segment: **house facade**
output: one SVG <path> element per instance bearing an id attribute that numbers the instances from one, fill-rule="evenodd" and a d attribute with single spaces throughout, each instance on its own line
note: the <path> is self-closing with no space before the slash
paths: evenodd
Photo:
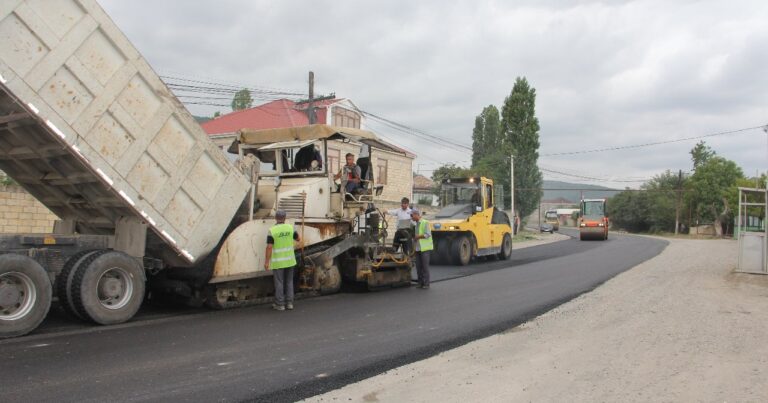
<path id="1" fill-rule="evenodd" d="M 429 206 L 436 206 L 438 202 L 438 196 L 434 193 L 435 189 L 435 182 L 423 175 L 417 174 L 413 176 L 413 202 L 417 204 Z"/>
<path id="2" fill-rule="evenodd" d="M 225 152 L 235 139 L 239 130 L 245 128 L 258 130 L 265 129 L 303 126 L 309 124 L 308 111 L 309 107 L 308 102 L 295 102 L 283 99 L 270 102 L 247 109 L 220 116 L 201 125 L 211 139 Z M 397 149 L 403 150 L 402 154 L 376 149 L 373 152 L 372 166 L 375 183 L 385 185 L 380 199 L 387 202 L 398 203 L 402 197 L 413 198 L 413 161 L 416 156 L 410 152 L 390 143 L 386 143 Z M 317 123 L 360 129 L 366 129 L 365 118 L 350 100 L 333 98 L 312 102 Z M 331 172 L 338 172 L 345 163 L 345 155 L 350 152 L 357 158 L 360 152 L 360 144 L 335 141 L 328 143 L 328 157 L 326 162 Z"/>

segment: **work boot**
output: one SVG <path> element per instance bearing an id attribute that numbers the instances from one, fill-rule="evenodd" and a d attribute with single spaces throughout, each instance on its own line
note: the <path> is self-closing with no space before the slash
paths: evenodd
<path id="1" fill-rule="evenodd" d="M 294 308 L 294 306 L 292 302 L 288 302 L 286 305 L 286 309 L 289 310 L 293 310 Z"/>
<path id="2" fill-rule="evenodd" d="M 273 304 L 272 307 L 273 310 L 280 311 L 284 311 L 285 309 L 285 307 L 283 305 Z"/>

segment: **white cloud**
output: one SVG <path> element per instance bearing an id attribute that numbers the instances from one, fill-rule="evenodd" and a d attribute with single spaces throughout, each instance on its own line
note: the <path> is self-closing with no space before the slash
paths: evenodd
<path id="1" fill-rule="evenodd" d="M 317 93 L 333 92 L 353 100 L 359 107 L 459 143 L 470 144 L 474 118 L 488 103 L 500 106 L 518 76 L 526 76 L 537 92 L 537 115 L 540 119 L 542 153 L 622 146 L 699 135 L 768 123 L 768 3 L 761 1 L 527 1 L 519 2 L 359 1 L 355 2 L 311 1 L 179 1 L 127 2 L 119 0 L 99 1 L 158 72 L 211 78 L 237 83 L 304 91 L 308 70 L 316 72 Z M 590 176 L 643 177 L 690 167 L 688 152 L 693 142 L 570 157 L 542 157 L 542 163 Z M 765 132 L 757 131 L 706 140 L 718 153 L 736 161 L 749 174 L 768 168 Z M 433 145 L 382 127 L 380 133 L 421 155 L 417 164 L 468 160 L 471 155 Z M 217 108 L 192 107 L 193 113 L 210 114 Z"/>

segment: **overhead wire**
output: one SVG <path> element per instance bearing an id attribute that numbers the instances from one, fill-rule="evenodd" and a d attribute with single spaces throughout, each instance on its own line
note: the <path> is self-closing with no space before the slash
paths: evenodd
<path id="1" fill-rule="evenodd" d="M 646 147 L 673 143 L 700 139 L 718 136 L 740 133 L 752 130 L 763 129 L 768 125 L 764 124 L 763 125 L 739 129 L 714 133 L 697 136 L 654 142 L 631 145 L 623 146 L 609 147 L 597 149 L 575 151 L 554 153 L 540 154 L 540 156 L 554 156 L 571 155 L 622 150 Z"/>
<path id="2" fill-rule="evenodd" d="M 228 83 L 212 79 L 202 80 L 169 75 L 160 76 L 184 104 L 224 107 L 232 106 L 219 101 L 226 101 L 244 88 L 249 90 L 253 99 L 267 100 L 288 99 L 296 102 L 307 94 L 296 91 L 283 90 L 260 86 L 246 86 L 234 83 Z M 461 143 L 444 138 L 359 108 L 355 108 L 358 112 L 379 124 L 449 150 L 461 152 L 472 151 L 472 147 Z M 541 157 L 563 156 L 641 148 L 746 132 L 751 130 L 764 129 L 768 126 L 762 125 L 752 127 L 668 140 L 630 145 L 574 151 L 540 154 Z M 624 178 L 616 179 L 565 172 L 561 170 L 539 167 L 542 172 L 576 179 L 602 182 L 631 183 L 647 182 L 649 178 L 635 179 Z M 435 164 L 445 164 L 425 155 L 419 156 L 430 161 Z M 456 161 L 455 163 L 471 161 Z"/>
<path id="3" fill-rule="evenodd" d="M 371 112 L 356 108 L 358 112 L 364 115 L 389 127 L 407 134 L 411 134 L 422 139 L 441 146 L 463 152 L 466 151 L 472 151 L 472 147 L 449 140 L 443 137 L 437 136 L 401 123 L 392 120 Z"/>

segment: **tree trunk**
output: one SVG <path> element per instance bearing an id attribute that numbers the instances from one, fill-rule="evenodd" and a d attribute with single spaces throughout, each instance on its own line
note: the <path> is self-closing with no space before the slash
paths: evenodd
<path id="1" fill-rule="evenodd" d="M 715 231 L 715 235 L 718 237 L 722 237 L 722 225 L 721 216 L 716 210 L 716 208 L 713 203 L 712 208 L 712 212 L 714 217 L 714 221 L 713 226 Z"/>

